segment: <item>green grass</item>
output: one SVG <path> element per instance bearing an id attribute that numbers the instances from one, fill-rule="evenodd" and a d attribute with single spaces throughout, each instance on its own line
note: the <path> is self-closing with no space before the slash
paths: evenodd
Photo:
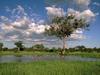
<path id="1" fill-rule="evenodd" d="M 13 55 L 17 56 L 28 55 L 35 55 L 39 56 L 44 55 L 52 55 L 53 54 L 54 55 L 56 53 L 45 52 L 33 51 L 35 52 L 29 51 L 21 51 L 17 52 L 11 51 L 2 51 L 1 53 L 0 51 L 0 56 L 5 55 Z"/>
<path id="2" fill-rule="evenodd" d="M 11 51 L 0 51 L 0 56 L 5 55 L 13 55 L 17 56 L 28 55 L 35 55 L 39 56 L 46 55 L 58 55 L 58 52 L 52 52 L 38 51 L 33 51 L 35 52 L 29 51 L 21 51 L 17 52 Z M 71 52 L 67 53 L 66 51 L 65 55 L 72 55 L 76 56 L 87 57 L 100 58 L 100 53 L 95 53 L 97 52 L 92 53 L 82 52 Z"/>
<path id="3" fill-rule="evenodd" d="M 64 54 L 67 55 L 71 55 L 84 57 L 89 57 L 96 58 L 100 58 L 100 53 L 95 53 L 97 52 L 93 53 L 81 52 L 71 52 L 69 53 Z"/>
<path id="4" fill-rule="evenodd" d="M 4 63 L 0 64 L 0 75 L 100 75 L 100 62 L 73 62 L 57 61 L 36 61 L 38 62 L 24 63 Z"/>

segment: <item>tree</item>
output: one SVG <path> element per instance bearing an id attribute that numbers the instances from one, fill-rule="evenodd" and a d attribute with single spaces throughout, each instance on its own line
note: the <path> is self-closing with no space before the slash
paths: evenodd
<path id="1" fill-rule="evenodd" d="M 5 47 L 4 46 L 3 51 L 8 51 L 8 49 L 9 48 Z"/>
<path id="2" fill-rule="evenodd" d="M 22 41 L 17 41 L 19 42 L 15 42 L 15 44 L 18 49 L 18 51 L 22 50 L 24 48 L 23 43 Z"/>
<path id="3" fill-rule="evenodd" d="M 52 22 L 49 29 L 46 28 L 45 30 L 45 34 L 49 35 L 50 36 L 55 36 L 59 38 L 63 41 L 63 49 L 61 50 L 61 54 L 64 54 L 65 53 L 66 43 L 66 39 L 68 39 L 68 36 L 69 38 L 72 33 L 73 35 L 73 32 L 80 28 L 81 29 L 87 29 L 89 27 L 89 23 L 88 25 L 84 19 L 76 19 L 74 15 L 66 15 L 68 16 L 60 17 L 54 17 L 52 20 Z"/>
<path id="4" fill-rule="evenodd" d="M 77 46 L 74 48 L 79 49 L 81 50 L 86 48 L 86 47 L 82 45 L 83 46 Z"/>
<path id="5" fill-rule="evenodd" d="M 3 43 L 0 43 L 0 51 L 2 51 L 3 45 Z"/>
<path id="6" fill-rule="evenodd" d="M 40 50 L 44 50 L 45 48 L 43 44 L 37 44 L 33 46 L 33 49 Z"/>

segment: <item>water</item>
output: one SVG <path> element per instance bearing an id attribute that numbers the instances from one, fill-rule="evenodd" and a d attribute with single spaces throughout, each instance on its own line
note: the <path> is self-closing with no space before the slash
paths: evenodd
<path id="1" fill-rule="evenodd" d="M 82 62 L 87 61 L 100 61 L 100 58 L 91 58 L 76 56 L 59 56 L 55 55 L 49 56 L 51 55 L 39 56 L 32 56 L 24 55 L 19 57 L 17 56 L 12 55 L 9 55 L 5 56 L 0 56 L 0 63 L 4 63 L 15 62 L 26 62 L 39 61 L 47 60 L 48 61 L 59 60 L 72 61 L 84 61 Z"/>

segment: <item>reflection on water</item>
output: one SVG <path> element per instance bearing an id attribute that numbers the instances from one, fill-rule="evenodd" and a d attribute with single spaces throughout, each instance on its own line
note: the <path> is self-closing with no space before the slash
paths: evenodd
<path id="1" fill-rule="evenodd" d="M 51 55 L 53 56 L 48 55 L 44 56 L 28 56 L 26 55 L 18 57 L 13 55 L 9 55 L 7 56 L 0 56 L 0 63 L 9 62 L 30 62 L 35 61 L 48 60 L 48 61 L 51 60 L 51 61 L 54 60 L 59 60 L 72 61 L 100 61 L 100 59 L 98 58 L 90 58 L 77 56 L 59 56 Z"/>

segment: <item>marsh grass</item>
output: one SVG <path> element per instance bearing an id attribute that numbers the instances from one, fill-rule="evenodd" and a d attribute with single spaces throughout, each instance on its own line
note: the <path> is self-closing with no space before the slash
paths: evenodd
<path id="1" fill-rule="evenodd" d="M 38 51 L 21 51 L 17 52 L 11 51 L 0 51 L 0 56 L 9 55 L 21 56 L 24 55 L 34 55 L 38 56 L 47 55 L 59 55 L 59 52 L 52 52 Z M 94 52 L 89 53 L 87 52 L 66 52 L 65 55 L 66 56 L 72 55 L 77 56 L 85 57 L 96 58 L 100 58 L 100 53 Z"/>
<path id="2" fill-rule="evenodd" d="M 100 62 L 73 62 L 57 61 L 36 61 L 38 62 L 24 63 L 4 63 L 0 64 L 0 75 L 100 75 Z"/>
<path id="3" fill-rule="evenodd" d="M 95 53 L 97 52 L 92 53 L 84 52 L 70 52 L 65 54 L 66 55 L 72 55 L 76 56 L 87 57 L 96 58 L 100 58 L 100 53 Z"/>
<path id="4" fill-rule="evenodd" d="M 28 55 L 35 55 L 39 56 L 44 55 L 52 55 L 53 53 L 53 55 L 57 53 L 53 52 L 46 52 L 34 51 L 35 52 L 29 51 L 21 51 L 17 52 L 11 51 L 2 51 L 1 53 L 0 51 L 0 56 L 5 55 L 13 55 L 17 56 Z"/>

